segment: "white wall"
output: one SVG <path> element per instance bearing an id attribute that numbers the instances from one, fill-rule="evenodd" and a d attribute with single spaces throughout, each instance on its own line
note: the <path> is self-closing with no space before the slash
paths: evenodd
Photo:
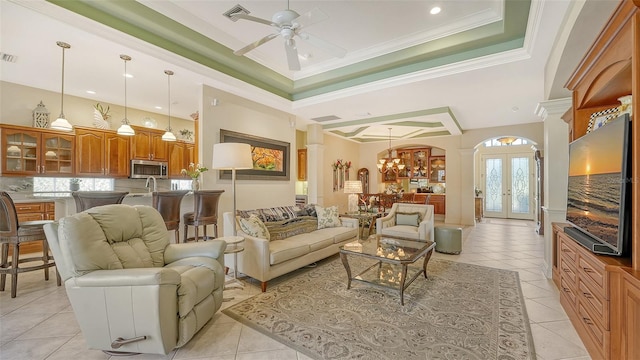
<path id="1" fill-rule="evenodd" d="M 232 131 L 290 143 L 290 152 L 289 156 L 290 168 L 289 180 L 276 180 L 272 181 L 258 180 L 237 180 L 236 193 L 237 209 L 251 209 L 278 206 L 293 205 L 295 201 L 296 161 L 296 128 L 290 125 L 296 120 L 293 115 L 256 103 L 212 87 L 204 86 L 200 114 L 200 132 L 201 144 L 199 157 L 203 165 L 211 168 L 213 144 L 220 142 L 220 129 Z M 203 189 L 221 189 L 225 191 L 220 200 L 219 207 L 219 219 L 224 212 L 232 211 L 233 207 L 232 186 L 231 180 L 219 180 L 217 170 L 211 170 L 203 174 Z M 218 220 L 219 232 L 223 233 L 223 222 Z M 212 105 L 213 99 L 217 99 L 217 106 Z"/>
<path id="2" fill-rule="evenodd" d="M 16 84 L 0 80 L 0 123 L 33 127 L 32 110 L 42 101 L 50 113 L 49 118 L 51 123 L 60 115 L 60 93 Z M 64 113 L 67 120 L 74 126 L 94 127 L 93 123 L 94 105 L 98 102 L 91 99 L 65 95 L 64 100 Z M 144 126 L 143 121 L 144 117 L 150 117 L 158 122 L 157 129 L 165 129 L 168 124 L 168 115 L 134 109 L 127 107 L 127 116 L 132 125 Z M 111 117 L 111 129 L 115 130 L 119 127 L 124 116 L 124 106 L 100 102 L 104 106 L 109 106 Z M 176 118 L 172 113 L 171 124 L 175 134 L 180 139 L 179 130 L 185 129 L 194 130 L 194 121 L 189 119 Z M 164 103 L 167 99 L 161 99 Z"/>

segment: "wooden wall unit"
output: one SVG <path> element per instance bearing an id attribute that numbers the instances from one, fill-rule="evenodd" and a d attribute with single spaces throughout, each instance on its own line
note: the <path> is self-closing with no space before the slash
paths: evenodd
<path id="1" fill-rule="evenodd" d="M 307 150 L 305 149 L 298 149 L 297 152 L 297 180 L 300 181 L 306 181 L 307 179 Z"/>
<path id="2" fill-rule="evenodd" d="M 428 204 L 434 206 L 434 214 L 438 214 L 443 215 L 446 213 L 446 195 L 437 194 L 429 193 L 416 193 L 415 195 L 414 202 L 421 204 Z M 428 196 L 429 198 L 429 202 L 426 202 Z"/>
<path id="3" fill-rule="evenodd" d="M 554 252 L 553 257 L 553 280 L 561 291 L 560 301 L 593 359 L 640 359 L 640 181 L 632 181 L 632 228 L 630 254 L 623 258 L 594 254 L 581 246 L 563 231 L 566 224 L 554 224 L 552 238 Z M 571 114 L 562 117 L 569 124 L 570 140 L 574 140 L 586 134 L 590 117 L 594 112 L 619 106 L 618 98 L 627 95 L 633 95 L 632 106 L 635 120 L 640 112 L 640 0 L 622 0 L 566 85 L 572 92 L 573 109 Z M 640 126 L 633 121 L 632 132 L 633 179 L 640 179 Z"/>

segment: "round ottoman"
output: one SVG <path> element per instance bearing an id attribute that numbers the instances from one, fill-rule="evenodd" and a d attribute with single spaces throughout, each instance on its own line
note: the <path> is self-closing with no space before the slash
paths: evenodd
<path id="1" fill-rule="evenodd" d="M 458 227 L 436 226 L 434 234 L 436 245 L 435 250 L 438 252 L 450 254 L 459 254 L 462 249 L 462 228 Z"/>

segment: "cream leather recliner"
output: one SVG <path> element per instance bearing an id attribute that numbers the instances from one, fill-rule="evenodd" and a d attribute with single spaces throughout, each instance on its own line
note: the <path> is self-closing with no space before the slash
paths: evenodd
<path id="1" fill-rule="evenodd" d="M 409 238 L 419 241 L 434 241 L 434 205 L 403 203 L 394 203 L 391 209 L 387 215 L 381 218 L 376 219 L 376 229 L 379 234 Z"/>
<path id="2" fill-rule="evenodd" d="M 101 206 L 67 217 L 45 227 L 45 233 L 72 306 L 86 342 L 90 348 L 111 352 L 128 352 L 166 354 L 175 348 L 185 345 L 213 316 L 221 306 L 224 283 L 224 251 L 227 244 L 221 240 L 182 244 L 169 244 L 169 235 L 162 217 L 154 208 L 147 206 L 132 206 L 119 204 Z"/>

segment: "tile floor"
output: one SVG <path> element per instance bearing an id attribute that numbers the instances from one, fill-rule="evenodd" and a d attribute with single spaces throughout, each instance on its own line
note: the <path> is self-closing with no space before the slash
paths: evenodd
<path id="1" fill-rule="evenodd" d="M 591 359 L 559 303 L 559 293 L 550 279 L 546 279 L 540 270 L 543 256 L 543 238 L 535 233 L 532 221 L 485 219 L 476 226 L 465 228 L 463 251 L 460 255 L 448 255 L 437 253 L 433 257 L 518 271 L 529 317 L 538 360 L 572 359 L 577 360 Z M 109 359 L 108 355 L 96 350 L 87 350 L 63 287 L 55 287 L 55 275 L 46 283 L 40 271 L 20 274 L 17 298 L 11 299 L 9 288 L 0 294 L 0 359 L 14 360 L 59 359 Z M 245 326 L 218 312 L 213 321 L 206 325 L 187 345 L 165 356 L 149 355 L 137 355 L 125 359 L 177 359 L 240 360 L 271 359 L 276 360 L 305 360 L 309 358 Z M 226 296 L 235 296 L 234 300 L 223 303 L 223 308 L 254 295 L 260 291 L 256 281 L 246 281 L 245 289 L 225 291 Z M 286 280 L 286 276 L 269 282 L 271 286 L 280 281 Z"/>

